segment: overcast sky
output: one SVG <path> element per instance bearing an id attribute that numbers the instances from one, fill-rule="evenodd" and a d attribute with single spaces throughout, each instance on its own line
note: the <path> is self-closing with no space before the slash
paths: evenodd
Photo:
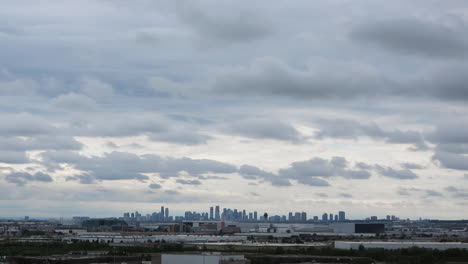
<path id="1" fill-rule="evenodd" d="M 468 7 L 466 0 L 416 0 L 412 1 L 348 0 L 235 1 L 121 0 L 1 0 L 0 17 L 0 217 L 29 215 L 33 217 L 118 216 L 127 211 L 154 212 L 162 205 L 170 207 L 173 214 L 189 210 L 207 211 L 213 205 L 284 215 L 291 211 L 306 211 L 310 216 L 346 210 L 348 218 L 393 215 L 412 218 L 467 219 L 468 191 Z"/>

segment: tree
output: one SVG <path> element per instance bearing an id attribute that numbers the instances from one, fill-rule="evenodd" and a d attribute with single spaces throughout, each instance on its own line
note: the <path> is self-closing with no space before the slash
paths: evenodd
<path id="1" fill-rule="evenodd" d="M 365 248 L 361 243 L 358 248 L 359 251 L 364 251 L 365 249 Z"/>

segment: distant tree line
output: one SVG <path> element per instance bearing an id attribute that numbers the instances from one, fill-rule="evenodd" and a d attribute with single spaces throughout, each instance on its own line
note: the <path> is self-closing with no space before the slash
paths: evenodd
<path id="1" fill-rule="evenodd" d="M 257 248 L 250 250 L 239 250 L 234 246 L 228 246 L 223 249 L 218 249 L 215 251 L 234 252 L 246 254 L 250 253 L 261 254 L 298 254 L 320 256 L 344 256 L 369 258 L 381 262 L 393 264 L 429 264 L 444 263 L 450 261 L 468 261 L 468 251 L 464 249 L 435 250 L 419 248 L 412 248 L 395 250 L 373 249 L 368 249 L 361 247 L 357 250 L 344 250 L 327 247 L 316 248 L 312 247 L 296 249 L 292 249 L 285 247 L 261 248 Z M 76 241 L 72 243 L 63 243 L 59 242 L 49 243 L 20 243 L 12 241 L 9 241 L 0 243 L 0 255 L 5 256 L 42 256 L 66 254 L 73 251 L 108 251 L 110 255 L 128 256 L 138 254 L 191 251 L 210 251 L 205 247 L 198 247 L 189 245 L 168 243 L 160 243 L 146 244 L 131 246 L 112 246 L 111 244 L 95 242 L 84 242 Z"/>

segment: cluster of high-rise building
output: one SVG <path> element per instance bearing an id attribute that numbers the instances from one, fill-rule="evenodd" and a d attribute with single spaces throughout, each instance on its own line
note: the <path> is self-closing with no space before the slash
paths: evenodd
<path id="1" fill-rule="evenodd" d="M 336 213 L 335 215 L 332 213 L 329 214 L 325 213 L 322 214 L 322 218 L 321 220 L 325 222 L 341 222 L 346 220 L 346 216 L 344 211 L 339 211 L 337 215 Z"/>
<path id="2" fill-rule="evenodd" d="M 251 212 L 246 212 L 246 210 L 231 209 L 229 208 L 223 208 L 222 217 L 223 220 L 231 221 L 248 222 L 254 222 L 259 220 L 257 211 Z"/>
<path id="3" fill-rule="evenodd" d="M 220 210 L 220 206 L 216 205 L 209 208 L 207 212 L 186 211 L 183 216 L 169 216 L 169 208 L 162 206 L 160 212 L 154 212 L 151 214 L 141 215 L 138 211 L 130 213 L 123 213 L 123 220 L 130 221 L 170 222 L 174 221 L 178 222 L 185 221 L 222 221 L 249 222 L 267 221 L 273 222 L 287 222 L 296 223 L 312 221 L 337 222 L 346 221 L 345 211 L 339 211 L 338 214 L 329 213 L 323 213 L 321 220 L 317 215 L 310 219 L 309 219 L 306 212 L 291 212 L 287 215 L 278 215 L 268 216 L 268 214 L 260 214 L 256 211 L 248 212 L 244 209 L 243 210 L 227 208 Z"/>
<path id="4" fill-rule="evenodd" d="M 171 216 L 169 216 L 169 208 L 162 206 L 159 212 L 154 212 L 151 214 L 141 215 L 138 211 L 134 212 L 131 213 L 127 212 L 123 214 L 123 219 L 126 221 L 130 221 L 135 222 L 133 221 L 141 222 L 139 221 L 146 222 L 144 221 L 157 222 L 171 222 L 175 219 Z"/>
<path id="5" fill-rule="evenodd" d="M 305 212 L 295 212 L 294 214 L 291 212 L 289 212 L 288 217 L 288 221 L 291 222 L 306 222 L 307 220 L 307 213 Z"/>

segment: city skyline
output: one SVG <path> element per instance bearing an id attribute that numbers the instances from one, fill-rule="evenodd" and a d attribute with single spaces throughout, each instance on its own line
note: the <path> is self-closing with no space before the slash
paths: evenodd
<path id="1" fill-rule="evenodd" d="M 170 208 L 169 214 L 182 213 L 188 208 L 202 212 L 218 204 L 228 208 L 241 208 L 251 212 L 303 212 L 321 217 L 323 213 L 350 212 L 350 217 L 360 219 L 370 216 L 397 215 L 403 219 L 468 219 L 468 62 L 468 7 L 465 1 L 304 0 L 275 2 L 260 0 L 246 2 L 205 0 L 74 1 L 42 0 L 40 5 L 34 0 L 3 0 L 0 14 L 0 217 L 71 217 L 76 215 L 117 216 L 130 208 L 147 212 L 161 212 L 160 204 Z"/>
<path id="2" fill-rule="evenodd" d="M 70 219 L 80 221 L 91 219 L 119 218 L 126 221 L 137 222 L 178 222 L 186 220 L 209 221 L 256 222 L 260 222 L 265 221 L 264 214 L 267 214 L 268 221 L 277 222 L 332 222 L 355 221 L 367 220 L 370 221 L 378 221 L 385 220 L 389 221 L 408 220 L 439 220 L 437 219 L 424 219 L 420 217 L 412 219 L 408 218 L 402 219 L 398 216 L 389 214 L 382 216 L 372 215 L 362 218 L 350 218 L 345 211 L 327 212 L 320 214 L 309 213 L 305 211 L 282 213 L 273 211 L 269 212 L 251 211 L 243 209 L 233 208 L 225 208 L 218 205 L 210 206 L 207 210 L 195 211 L 173 212 L 171 215 L 172 210 L 165 206 L 160 206 L 160 211 L 146 212 L 136 210 L 123 212 L 120 216 L 110 215 L 103 217 L 102 216 L 84 215 L 63 216 L 59 219 Z M 57 218 L 38 217 L 26 215 L 19 217 L 0 216 L 0 219 L 32 220 L 37 219 L 55 219 Z M 453 220 L 465 220 L 463 219 L 450 219 Z"/>

